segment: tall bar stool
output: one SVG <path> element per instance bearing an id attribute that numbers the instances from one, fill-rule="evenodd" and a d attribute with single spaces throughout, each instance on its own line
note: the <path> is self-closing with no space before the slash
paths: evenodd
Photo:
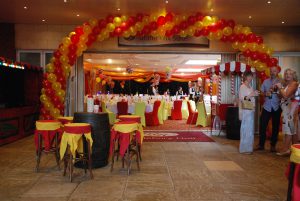
<path id="1" fill-rule="evenodd" d="M 122 168 L 124 168 L 124 163 L 126 163 L 127 169 L 127 173 L 129 176 L 131 169 L 131 167 L 132 159 L 135 155 L 136 157 L 136 161 L 138 170 L 140 170 L 139 158 L 139 146 L 137 146 L 137 145 L 142 143 L 143 135 L 143 130 L 142 125 L 136 122 L 124 121 L 119 122 L 115 123 L 111 131 L 111 137 L 110 154 L 112 155 L 111 172 L 113 171 L 114 161 L 115 156 L 121 155 L 122 159 Z M 114 147 L 118 147 L 117 151 Z"/>
<path id="2" fill-rule="evenodd" d="M 64 170 L 63 174 L 65 177 L 67 168 L 69 169 L 69 178 L 71 183 L 73 179 L 73 173 L 74 163 L 78 161 L 82 161 L 84 165 L 85 174 L 87 172 L 86 163 L 89 170 L 91 180 L 93 179 L 92 168 L 92 162 L 91 153 L 93 140 L 91 134 L 91 128 L 90 124 L 86 123 L 70 123 L 64 125 L 64 132 L 62 136 L 60 148 L 60 157 L 64 162 Z M 87 143 L 87 153 L 85 153 L 84 148 L 85 144 L 84 141 L 88 142 Z"/>
<path id="3" fill-rule="evenodd" d="M 56 162 L 59 169 L 60 169 L 59 162 L 59 139 L 61 124 L 59 121 L 53 120 L 39 120 L 37 121 L 36 122 L 36 129 L 34 135 L 34 139 L 36 147 L 36 172 L 38 172 L 42 153 L 53 153 L 55 156 Z"/>
<path id="4" fill-rule="evenodd" d="M 295 144 L 291 146 L 291 152 L 290 161 L 288 169 L 288 184 L 287 201 L 299 201 L 300 199 L 300 144 Z"/>

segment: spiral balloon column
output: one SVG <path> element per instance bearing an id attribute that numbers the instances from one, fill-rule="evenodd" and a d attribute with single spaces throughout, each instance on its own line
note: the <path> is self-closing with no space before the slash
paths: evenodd
<path id="1" fill-rule="evenodd" d="M 66 85 L 66 79 L 68 78 L 71 67 L 75 62 L 77 57 L 81 56 L 83 52 L 96 41 L 102 41 L 112 37 L 120 37 L 141 36 L 150 35 L 155 37 L 162 36 L 171 37 L 175 35 L 182 37 L 191 36 L 198 37 L 202 36 L 206 37 L 210 40 L 220 40 L 223 42 L 230 43 L 234 49 L 240 50 L 246 58 L 250 58 L 251 66 L 255 67 L 259 74 L 260 78 L 266 79 L 266 71 L 268 67 L 276 66 L 278 62 L 277 59 L 272 57 L 273 49 L 264 44 L 262 37 L 254 34 L 249 27 L 236 24 L 234 20 L 217 19 L 219 17 L 204 15 L 199 12 L 189 15 L 178 15 L 170 12 L 163 15 L 153 14 L 149 15 L 140 13 L 135 16 L 117 15 L 109 15 L 104 19 L 92 19 L 82 25 L 75 28 L 68 36 L 63 38 L 58 48 L 54 53 L 50 63 L 46 67 L 46 71 L 44 78 L 42 92 L 40 99 L 42 103 L 41 114 L 41 119 L 54 119 L 64 114 L 64 105 Z"/>

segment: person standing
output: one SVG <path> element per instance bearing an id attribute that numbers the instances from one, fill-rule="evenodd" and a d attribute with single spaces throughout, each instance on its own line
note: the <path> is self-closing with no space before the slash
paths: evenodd
<path id="1" fill-rule="evenodd" d="M 278 74 L 279 72 L 277 67 L 271 67 L 270 70 L 270 78 L 265 80 L 262 85 L 261 88 L 262 95 L 264 95 L 264 102 L 260 117 L 259 134 L 259 143 L 256 148 L 255 150 L 264 150 L 265 148 L 266 135 L 266 131 L 270 118 L 272 118 L 272 131 L 271 142 L 270 140 L 271 146 L 270 151 L 272 152 L 276 152 L 276 145 L 278 137 L 281 113 L 282 111 L 280 107 L 280 99 L 276 91 L 276 84 L 281 82 L 280 81 L 279 77 L 278 79 Z"/>
<path id="2" fill-rule="evenodd" d="M 297 143 L 297 134 L 296 136 L 297 131 L 296 126 L 298 122 L 298 116 L 296 112 L 296 108 L 293 109 L 295 94 L 298 88 L 298 81 L 297 76 L 295 71 L 291 69 L 286 69 L 284 73 L 284 82 L 283 84 L 279 83 L 275 85 L 279 88 L 279 94 L 281 97 L 281 106 L 283 115 L 282 116 L 282 130 L 283 134 L 285 134 L 284 146 L 280 153 L 279 151 L 276 155 L 282 156 L 291 154 L 290 153 L 290 148 L 291 144 Z"/>
<path id="3" fill-rule="evenodd" d="M 195 88 L 193 82 L 189 81 L 188 85 L 189 87 L 189 100 L 193 100 L 195 95 Z"/>
<path id="4" fill-rule="evenodd" d="M 255 110 L 253 109 L 240 108 L 239 113 L 241 121 L 240 136 L 240 141 L 239 152 L 243 154 L 252 154 L 253 150 L 254 138 L 254 116 Z M 259 92 L 257 90 L 253 90 L 251 84 L 253 77 L 252 73 L 250 72 L 245 72 L 244 75 L 244 81 L 240 88 L 239 93 L 239 99 L 241 104 L 239 105 L 243 105 L 243 101 L 250 101 L 253 106 L 254 109 L 255 107 L 255 96 L 258 96 Z"/>

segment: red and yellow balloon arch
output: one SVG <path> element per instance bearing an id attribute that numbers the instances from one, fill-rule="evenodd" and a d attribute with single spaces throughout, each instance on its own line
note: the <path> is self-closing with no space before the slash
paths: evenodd
<path id="1" fill-rule="evenodd" d="M 136 16 L 116 15 L 109 15 L 103 20 L 92 19 L 77 28 L 66 37 L 64 37 L 58 48 L 54 53 L 50 63 L 46 67 L 43 83 L 40 99 L 42 103 L 41 110 L 41 119 L 54 119 L 64 114 L 64 106 L 66 83 L 71 68 L 74 64 L 77 57 L 81 56 L 84 51 L 96 41 L 102 41 L 112 37 L 119 37 L 142 36 L 146 35 L 171 37 L 174 35 L 178 35 L 182 37 L 191 36 L 198 37 L 202 36 L 206 37 L 210 40 L 220 40 L 223 42 L 230 43 L 234 49 L 241 51 L 245 57 L 249 59 L 251 66 L 255 67 L 260 78 L 265 79 L 268 73 L 268 67 L 276 66 L 278 62 L 277 59 L 272 57 L 273 49 L 264 44 L 262 37 L 253 33 L 249 27 L 236 24 L 234 20 L 217 19 L 219 17 L 204 15 L 199 12 L 189 15 L 178 15 L 170 12 L 162 15 L 153 14 L 149 15 L 145 14 L 137 14 Z"/>

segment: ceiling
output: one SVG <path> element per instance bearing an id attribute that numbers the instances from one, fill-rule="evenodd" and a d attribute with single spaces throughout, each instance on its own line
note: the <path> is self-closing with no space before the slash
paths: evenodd
<path id="1" fill-rule="evenodd" d="M 215 15 L 227 19 L 233 19 L 238 23 L 250 26 L 300 26 L 300 0 L 272 0 L 268 3 L 269 0 L 184 0 L 167 0 L 155 0 L 148 1 L 144 0 L 85 0 L 1 0 L 0 3 L 1 10 L 0 15 L 0 22 L 11 23 L 55 24 L 66 24 L 79 25 L 91 18 L 102 18 L 110 14 L 121 14 L 134 15 L 138 13 L 148 13 L 157 12 L 164 9 L 176 13 L 186 13 L 199 11 L 211 15 Z M 283 25 L 282 21 L 286 22 Z M 27 9 L 24 9 L 25 5 Z"/>
<path id="2" fill-rule="evenodd" d="M 205 69 L 213 66 L 213 64 L 209 65 L 189 65 L 185 63 L 190 60 L 213 61 L 218 62 L 222 59 L 220 54 L 155 54 L 104 54 L 88 53 L 84 53 L 84 66 L 87 71 L 93 68 L 100 69 L 107 71 L 126 72 L 128 67 L 135 72 L 164 72 L 168 67 L 172 73 L 185 74 L 193 73 L 198 72 Z"/>

